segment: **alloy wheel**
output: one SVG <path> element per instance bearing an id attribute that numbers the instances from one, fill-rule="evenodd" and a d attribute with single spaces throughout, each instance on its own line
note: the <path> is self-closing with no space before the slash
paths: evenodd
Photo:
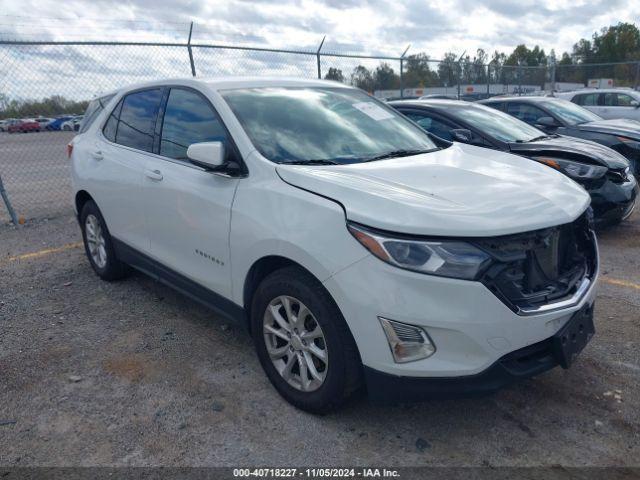
<path id="1" fill-rule="evenodd" d="M 98 268 L 104 268 L 107 263 L 107 256 L 105 240 L 102 228 L 98 219 L 95 215 L 89 214 L 85 221 L 85 230 L 87 246 L 92 259 Z"/>
<path id="2" fill-rule="evenodd" d="M 266 308 L 263 318 L 263 335 L 268 354 L 274 366 L 282 378 L 291 386 L 303 392 L 312 392 L 321 387 L 326 377 L 328 369 L 328 352 L 325 339 L 324 332 L 311 311 L 299 300 L 290 296 L 279 296 L 271 301 Z"/>

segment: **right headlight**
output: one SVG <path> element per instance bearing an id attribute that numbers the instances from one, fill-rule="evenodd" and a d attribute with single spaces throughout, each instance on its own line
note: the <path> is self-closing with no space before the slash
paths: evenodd
<path id="1" fill-rule="evenodd" d="M 432 240 L 414 239 L 400 235 L 396 236 L 350 223 L 346 225 L 353 236 L 376 257 L 392 265 L 405 269 L 427 274 L 470 280 L 475 280 L 490 262 L 490 257 L 487 253 L 472 245 L 463 241 L 453 240 Z"/>
<path id="2" fill-rule="evenodd" d="M 582 163 L 553 157 L 532 157 L 537 161 L 556 169 L 564 173 L 568 176 L 575 180 L 591 180 L 600 178 L 604 176 L 608 170 L 607 167 Z"/>

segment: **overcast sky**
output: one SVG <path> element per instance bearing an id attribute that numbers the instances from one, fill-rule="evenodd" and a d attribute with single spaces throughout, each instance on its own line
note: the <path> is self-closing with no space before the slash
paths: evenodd
<path id="1" fill-rule="evenodd" d="M 195 21 L 194 42 L 281 48 L 315 51 L 323 35 L 327 36 L 323 52 L 398 55 L 411 43 L 410 53 L 425 52 L 433 59 L 440 59 L 446 51 L 474 56 L 477 48 L 484 48 L 490 55 L 495 50 L 510 52 L 517 44 L 540 45 L 548 52 L 554 47 L 557 54 L 570 50 L 575 42 L 606 26 L 640 18 L 640 0 L 608 0 L 553 2 L 542 0 L 447 0 L 429 1 L 407 0 L 228 0 L 91 0 L 0 0 L 0 39 L 75 41 L 186 41 L 190 20 Z M 183 47 L 81 46 L 0 46 L 0 93 L 16 99 L 41 98 L 58 95 L 80 100 L 94 97 L 132 83 L 153 79 L 190 76 L 191 71 L 187 49 Z M 197 77 L 228 75 L 264 75 L 316 77 L 317 68 L 315 55 L 296 55 L 265 52 L 199 48 L 193 50 Z M 355 67 L 362 64 L 373 71 L 380 61 L 324 56 L 321 67 L 324 75 L 330 66 L 340 69 L 348 80 Z M 390 60 L 389 65 L 398 73 L 399 62 Z"/>
<path id="2" fill-rule="evenodd" d="M 489 52 L 496 50 L 510 51 L 518 44 L 539 45 L 547 51 L 555 47 L 557 54 L 570 49 L 577 40 L 591 35 L 602 27 L 624 21 L 632 22 L 640 17 L 640 0 L 549 1 L 541 0 L 447 0 L 429 1 L 407 0 L 260 0 L 256 1 L 240 0 L 140 0 L 136 1 L 110 0 L 77 1 L 72 0 L 0 0 L 0 38 L 79 40 L 87 38 L 117 40 L 144 40 L 185 38 L 189 20 L 196 22 L 195 39 L 201 42 L 211 41 L 224 43 L 286 47 L 312 48 L 326 33 L 328 49 L 395 54 L 401 53 L 408 44 L 412 45 L 410 52 L 426 51 L 432 58 L 441 58 L 445 51 L 474 53 L 479 46 Z"/>

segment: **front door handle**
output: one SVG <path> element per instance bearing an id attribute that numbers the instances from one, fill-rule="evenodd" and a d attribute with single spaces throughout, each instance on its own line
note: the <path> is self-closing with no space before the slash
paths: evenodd
<path id="1" fill-rule="evenodd" d="M 103 154 L 101 150 L 96 150 L 91 153 L 92 158 L 99 161 L 103 159 L 104 158 Z"/>
<path id="2" fill-rule="evenodd" d="M 145 175 L 149 178 L 155 181 L 162 181 L 163 177 L 162 173 L 158 170 L 145 170 Z"/>

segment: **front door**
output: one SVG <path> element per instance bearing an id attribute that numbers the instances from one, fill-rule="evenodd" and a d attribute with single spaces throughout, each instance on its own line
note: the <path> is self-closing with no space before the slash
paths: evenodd
<path id="1" fill-rule="evenodd" d="M 176 86 L 169 91 L 161 125 L 159 143 L 156 147 L 156 154 L 148 157 L 143 174 L 144 207 L 152 257 L 172 270 L 227 298 L 231 296 L 229 235 L 232 204 L 239 179 L 213 173 L 189 163 L 186 152 L 189 145 L 197 142 L 222 141 L 226 147 L 230 144 L 226 130 L 214 108 L 204 96 L 194 90 Z"/>

